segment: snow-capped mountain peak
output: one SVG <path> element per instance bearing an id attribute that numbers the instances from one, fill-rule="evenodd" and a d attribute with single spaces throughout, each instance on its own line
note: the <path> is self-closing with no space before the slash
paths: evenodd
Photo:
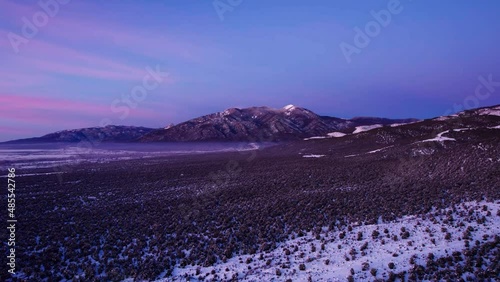
<path id="1" fill-rule="evenodd" d="M 359 118 L 351 120 L 347 120 L 326 116 L 320 116 L 307 109 L 290 104 L 280 109 L 272 108 L 266 106 L 245 108 L 231 108 L 224 111 L 199 117 L 176 125 L 167 130 L 163 129 L 142 136 L 141 141 L 197 141 L 210 140 L 241 141 L 257 139 L 271 141 L 296 140 L 315 136 L 324 136 L 330 132 L 343 131 L 351 131 L 357 126 L 380 124 L 404 123 L 410 120 L 395 120 L 375 118 Z"/>

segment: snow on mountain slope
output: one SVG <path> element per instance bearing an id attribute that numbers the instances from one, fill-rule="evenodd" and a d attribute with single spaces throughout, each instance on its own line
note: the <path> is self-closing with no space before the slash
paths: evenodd
<path id="1" fill-rule="evenodd" d="M 323 139 L 330 138 L 339 138 L 347 135 L 347 134 L 340 132 L 331 132 L 333 133 L 329 133 L 325 136 L 315 136 L 307 138 L 302 139 L 306 141 L 311 140 Z"/>
<path id="2" fill-rule="evenodd" d="M 500 116 L 500 106 L 496 106 L 498 107 L 487 108 L 479 109 L 478 112 L 479 115 L 487 115 Z"/>
<path id="3" fill-rule="evenodd" d="M 340 132 L 330 132 L 332 133 L 328 133 L 327 136 L 332 137 L 338 138 L 343 137 L 347 134 Z"/>
<path id="4" fill-rule="evenodd" d="M 198 277 L 204 277 L 205 280 L 228 281 L 235 278 L 239 281 L 285 281 L 289 279 L 296 281 L 349 281 L 372 281 L 376 279 L 387 279 L 399 273 L 407 277 L 422 269 L 418 266 L 429 267 L 429 263 L 450 257 L 455 261 L 452 265 L 465 265 L 469 241 L 471 245 L 491 242 L 500 234 L 500 222 L 499 218 L 500 202 L 486 202 L 466 202 L 444 210 L 434 210 L 428 214 L 421 216 L 408 216 L 392 222 L 384 222 L 381 217 L 378 224 L 364 225 L 352 222 L 351 227 L 330 231 L 325 227 L 319 235 L 308 233 L 301 237 L 291 238 L 272 252 L 238 256 L 210 267 L 194 267 L 176 268 L 168 281 L 200 281 Z M 464 271 L 462 278 L 474 277 L 471 272 Z M 484 255 L 483 259 L 488 262 L 491 258 Z"/>
<path id="5" fill-rule="evenodd" d="M 447 130 L 440 133 L 434 138 L 423 140 L 419 142 L 431 142 L 435 141 L 439 142 L 448 141 L 456 141 L 456 139 L 443 136 L 443 134 L 449 133 L 452 132 L 459 132 L 469 130 L 473 130 L 476 128 L 459 128 L 457 129 Z"/>
<path id="6" fill-rule="evenodd" d="M 456 139 L 447 137 L 445 137 L 441 135 L 442 133 L 439 134 L 439 135 L 434 138 L 423 140 L 419 142 L 432 142 L 437 141 L 435 142 L 452 141 L 456 141 Z"/>
<path id="7" fill-rule="evenodd" d="M 393 147 L 393 145 L 389 146 L 382 148 L 370 151 L 367 153 L 371 154 L 385 150 L 385 149 Z"/>
<path id="8" fill-rule="evenodd" d="M 355 134 L 371 130 L 382 127 L 382 125 L 380 124 L 373 124 L 375 125 L 358 126 L 355 129 L 352 133 L 353 134 Z"/>
<path id="9" fill-rule="evenodd" d="M 315 136 L 327 136 L 328 133 L 336 131 L 350 131 L 356 127 L 377 124 L 390 124 L 398 122 L 402 123 L 414 121 L 414 119 L 391 119 L 368 117 L 361 117 L 350 119 L 344 119 L 328 116 L 321 116 L 307 109 L 292 105 L 288 105 L 279 109 L 267 107 L 231 108 L 224 111 L 195 118 L 166 129 L 161 129 L 147 134 L 141 138 L 141 142 L 174 141 L 214 141 L 218 140 L 231 141 L 245 141 L 252 140 L 281 141 L 298 140 Z"/>

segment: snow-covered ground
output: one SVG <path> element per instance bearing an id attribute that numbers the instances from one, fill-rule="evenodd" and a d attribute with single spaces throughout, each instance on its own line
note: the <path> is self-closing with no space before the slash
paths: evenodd
<path id="1" fill-rule="evenodd" d="M 393 145 L 385 147 L 378 149 L 367 152 L 370 154 L 382 151 L 388 148 L 390 148 L 394 146 L 395 145 Z"/>
<path id="2" fill-rule="evenodd" d="M 494 108 L 478 109 L 479 115 L 489 115 L 500 116 L 500 106 Z"/>
<path id="3" fill-rule="evenodd" d="M 435 138 L 428 139 L 420 141 L 418 142 L 431 142 L 435 141 L 439 142 L 448 141 L 456 141 L 456 139 L 443 136 L 445 134 L 452 132 L 460 132 L 464 131 L 478 129 L 476 128 L 460 128 L 456 129 L 453 129 L 444 131 L 438 134 L 437 135 Z M 491 130 L 491 127 L 490 128 Z"/>
<path id="4" fill-rule="evenodd" d="M 303 139 L 306 140 L 313 140 L 317 139 L 334 138 L 338 138 L 343 137 L 347 135 L 346 133 L 338 132 L 333 132 L 329 133 L 325 136 L 316 136 Z M 374 124 L 376 125 L 371 125 L 359 126 L 355 127 L 355 130 L 351 134 L 355 134 L 371 130 L 382 127 L 384 126 L 380 124 Z M 402 125 L 404 124 L 399 124 Z"/>
<path id="5" fill-rule="evenodd" d="M 405 123 L 398 123 L 388 125 L 391 127 L 396 127 L 400 126 L 405 125 L 413 124 L 422 122 L 424 120 L 419 120 L 417 121 Z"/>
<path id="6" fill-rule="evenodd" d="M 315 136 L 307 138 L 302 139 L 306 141 L 311 140 L 323 139 L 330 138 L 337 138 L 346 136 L 346 134 L 341 132 L 331 132 L 333 133 L 328 133 L 327 136 Z"/>
<path id="7" fill-rule="evenodd" d="M 456 139 L 443 136 L 443 134 L 449 133 L 449 130 L 447 130 L 445 131 L 440 133 L 434 138 L 423 140 L 419 142 L 432 142 L 437 141 L 435 142 L 452 141 L 456 141 Z"/>
<path id="8" fill-rule="evenodd" d="M 346 158 L 358 156 L 366 154 L 371 154 L 379 152 L 392 147 L 395 145 L 391 145 L 389 146 L 388 146 L 378 149 L 366 152 L 367 153 L 354 154 L 343 156 Z"/>
<path id="9" fill-rule="evenodd" d="M 302 139 L 306 141 L 310 140 L 323 139 L 328 138 L 325 136 L 315 136 L 311 137 Z"/>
<path id="10" fill-rule="evenodd" d="M 392 222 L 385 222 L 381 217 L 378 224 L 368 225 L 352 223 L 350 228 L 329 231 L 325 227 L 319 236 L 309 233 L 302 237 L 291 238 L 272 252 L 238 256 L 210 267 L 189 266 L 184 268 L 175 268 L 173 276 L 161 281 L 198 281 L 201 276 L 207 281 L 228 281 L 232 278 L 236 278 L 240 281 L 285 281 L 289 279 L 296 281 L 346 281 L 347 276 L 352 276 L 353 281 L 371 281 L 377 279 L 387 279 L 391 271 L 396 273 L 409 270 L 412 266 L 410 262 L 412 256 L 415 264 L 425 265 L 430 252 L 437 258 L 450 256 L 454 251 L 463 252 L 465 247 L 464 235 L 470 230 L 470 241 L 488 242 L 492 240 L 494 236 L 500 234 L 500 201 L 492 202 L 467 202 L 445 210 L 433 210 L 430 214 L 423 216 L 408 216 Z"/>
<path id="11" fill-rule="evenodd" d="M 432 119 L 434 120 L 441 121 L 445 121 L 453 118 L 459 116 L 455 114 L 455 115 L 444 116 L 440 116 L 436 118 Z"/>
<path id="12" fill-rule="evenodd" d="M 375 125 L 358 126 L 355 129 L 352 133 L 353 134 L 355 134 L 371 130 L 382 127 L 384 126 L 380 124 L 373 124 Z"/>
<path id="13" fill-rule="evenodd" d="M 330 138 L 331 137 L 338 138 L 343 137 L 347 134 L 340 132 L 332 132 L 327 134 Z"/>
<path id="14" fill-rule="evenodd" d="M 311 154 L 309 155 L 303 155 L 304 158 L 318 158 L 326 156 L 324 155 L 319 155 Z"/>
<path id="15" fill-rule="evenodd" d="M 113 161 L 137 159 L 189 154 L 201 154 L 215 152 L 246 151 L 257 150 L 269 144 L 248 143 L 236 143 L 228 145 L 221 145 L 213 146 L 200 144 L 189 147 L 176 147 L 168 144 L 162 145 L 122 144 L 114 145 L 110 144 L 91 146 L 65 145 L 55 145 L 47 147 L 32 149 L 25 149 L 23 145 L 11 145 L 0 147 L 0 164 L 5 163 L 20 169 L 47 168 L 67 165 L 85 162 L 92 163 L 103 163 Z"/>

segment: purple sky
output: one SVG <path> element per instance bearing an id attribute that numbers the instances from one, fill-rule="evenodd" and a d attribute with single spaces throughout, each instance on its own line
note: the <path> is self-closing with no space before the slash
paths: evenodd
<path id="1" fill-rule="evenodd" d="M 352 1 L 245 0 L 225 12 L 217 11 L 212 0 L 154 1 L 99 1 L 57 0 L 23 1 L 3 0 L 0 5 L 0 141 L 41 135 L 64 129 L 98 126 L 105 120 L 114 124 L 160 127 L 231 107 L 267 106 L 276 107 L 292 104 L 308 108 L 319 114 L 341 117 L 366 116 L 427 118 L 473 106 L 500 104 L 500 70 L 499 1 L 426 1 L 422 0 Z M 366 46 L 355 45 L 356 26 L 364 30 L 374 19 L 371 11 L 389 13 L 391 18 L 376 30 Z M 346 58 L 341 47 L 342 43 L 357 47 L 357 52 Z M 169 75 L 155 81 L 146 69 L 157 69 Z M 495 81 L 488 86 L 482 86 L 479 77 Z M 222 10 L 227 3 L 239 1 L 220 0 L 217 7 Z M 141 92 L 145 80 L 149 83 L 146 93 Z M 39 3 L 47 3 L 47 13 Z"/>

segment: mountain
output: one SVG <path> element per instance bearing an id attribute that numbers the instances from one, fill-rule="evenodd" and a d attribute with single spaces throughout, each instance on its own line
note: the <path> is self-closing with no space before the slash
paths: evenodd
<path id="1" fill-rule="evenodd" d="M 403 123 L 417 121 L 413 119 L 402 119 L 397 120 L 365 117 L 361 118 L 345 119 L 318 115 L 307 109 L 289 105 L 279 109 L 267 107 L 231 108 L 224 111 L 203 116 L 169 127 L 151 132 L 140 138 L 141 142 L 170 141 L 258 141 L 256 142 L 294 140 L 313 136 L 322 135 L 335 131 L 351 132 L 355 127 L 365 125 Z"/>
<path id="2" fill-rule="evenodd" d="M 475 151 L 497 150 L 500 142 L 500 104 L 492 107 L 487 107 L 464 111 L 456 114 L 402 124 L 359 126 L 350 133 L 334 132 L 326 135 L 307 138 L 302 142 L 287 144 L 280 148 L 280 153 L 300 152 L 300 154 L 327 157 L 379 159 L 396 158 L 406 158 L 410 159 L 421 156 L 428 156 L 444 152 L 454 152 L 456 159 L 451 156 L 447 163 L 454 163 L 462 158 L 461 150 L 471 153 Z"/>
<path id="3" fill-rule="evenodd" d="M 61 142 L 72 142 L 89 141 L 93 142 L 97 141 L 102 142 L 126 142 L 133 141 L 150 132 L 154 131 L 155 129 L 143 127 L 125 126 L 118 126 L 110 125 L 105 127 L 97 127 L 78 129 L 58 131 L 59 132 L 52 133 L 39 137 L 15 140 L 6 142 L 4 143 L 38 143 Z"/>

